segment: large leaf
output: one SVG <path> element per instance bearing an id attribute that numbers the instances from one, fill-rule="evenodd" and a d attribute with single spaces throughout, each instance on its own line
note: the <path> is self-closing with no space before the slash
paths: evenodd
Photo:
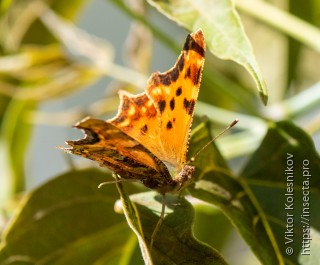
<path id="1" fill-rule="evenodd" d="M 121 182 L 116 184 L 119 191 L 121 197 L 122 207 L 128 223 L 133 232 L 135 233 L 138 239 L 141 250 L 142 256 L 144 260 L 145 264 L 149 265 L 153 264 L 151 255 L 146 241 L 145 242 L 144 233 L 141 224 L 139 215 L 136 208 L 131 202 L 128 196 L 124 190 Z"/>
<path id="2" fill-rule="evenodd" d="M 119 197 L 116 187 L 112 185 L 107 185 L 100 189 L 96 188 L 99 184 L 110 178 L 110 174 L 91 169 L 93 170 L 74 171 L 60 176 L 28 194 L 18 214 L 4 233 L 0 250 L 0 264 L 96 264 L 117 264 L 121 261 L 125 264 L 142 264 L 141 256 L 137 258 L 132 256 L 136 246 L 136 241 L 125 220 L 124 216 L 114 213 L 114 204 Z"/>
<path id="3" fill-rule="evenodd" d="M 202 28 L 205 34 L 207 44 L 211 51 L 218 57 L 222 59 L 229 59 L 234 61 L 246 68 L 253 78 L 256 84 L 262 100 L 266 105 L 268 96 L 267 88 L 259 67 L 257 63 L 250 43 L 244 31 L 239 17 L 233 5 L 231 0 L 214 0 L 210 1 L 202 0 L 193 1 L 177 0 L 164 1 L 160 0 L 148 0 L 149 3 L 157 8 L 161 12 L 174 21 L 192 31 Z"/>
<path id="4" fill-rule="evenodd" d="M 232 225 L 224 214 L 220 210 L 213 206 L 209 204 L 196 200 L 193 206 L 195 207 L 195 222 L 193 230 L 195 235 L 199 240 L 208 244 L 214 248 L 218 250 L 222 250 L 229 249 L 230 237 L 234 230 Z M 230 257 L 226 255 L 226 259 L 230 262 Z M 210 229 L 210 233 L 208 232 L 208 228 Z M 193 197 L 192 200 L 195 200 Z"/>
<path id="5" fill-rule="evenodd" d="M 137 241 L 127 226 L 124 216 L 114 213 L 114 204 L 119 196 L 114 185 L 105 185 L 102 189 L 97 188 L 98 184 L 107 180 L 110 175 L 97 170 L 74 171 L 60 176 L 37 189 L 26 196 L 18 214 L 12 221 L 4 233 L 0 250 L 0 264 L 26 264 L 30 263 L 53 264 L 94 264 L 95 262 L 105 264 L 142 264 L 141 256 L 136 251 Z M 196 240 L 191 231 L 194 215 L 192 206 L 184 199 L 174 196 L 169 196 L 166 200 L 167 214 L 156 236 L 152 252 L 153 263 L 149 252 L 150 238 L 159 219 L 161 204 L 160 196 L 154 192 L 140 193 L 131 197 L 135 204 L 132 204 L 121 186 L 120 191 L 122 196 L 123 206 L 129 223 L 138 236 L 146 264 L 226 264 L 223 258 L 214 250 Z M 129 193 L 139 190 L 130 188 Z"/>
<path id="6" fill-rule="evenodd" d="M 303 237 L 308 237 L 308 230 L 315 230 L 314 234 L 319 233 L 320 227 L 320 214 L 318 207 L 320 200 L 320 159 L 318 154 L 310 137 L 304 131 L 293 124 L 292 122 L 285 121 L 277 123 L 271 123 L 269 130 L 260 147 L 253 155 L 243 170 L 241 174 L 247 181 L 265 212 L 276 238 L 282 253 L 287 253 L 289 246 L 293 251 L 292 255 L 285 255 L 293 264 L 297 264 L 302 250 Z M 318 244 L 313 244 L 313 252 L 320 251 Z M 295 233 L 290 233 L 293 226 Z"/>
<path id="7" fill-rule="evenodd" d="M 215 205 L 222 210 L 225 214 L 232 222 L 253 251 L 263 264 L 284 264 L 276 242 L 264 215 L 251 192 L 245 183 L 240 180 L 235 178 L 222 160 L 222 156 L 217 153 L 218 151 L 214 145 L 211 145 L 201 153 L 195 162 L 197 167 L 198 180 L 192 185 L 188 189 L 193 196 L 200 199 Z M 192 136 L 190 142 L 190 147 L 197 146 L 200 139 L 208 142 L 211 138 L 209 131 L 202 127 L 202 130 L 196 130 Z M 207 161 L 206 167 L 203 165 Z M 204 172 L 202 172 L 201 168 L 204 168 Z"/>
<path id="8" fill-rule="evenodd" d="M 140 245 L 145 260 L 145 264 L 160 264 L 164 265 L 168 264 L 227 264 L 218 252 L 195 239 L 192 230 L 194 215 L 194 211 L 192 205 L 186 200 L 178 196 L 170 195 L 166 195 L 165 203 L 166 207 L 166 212 L 165 217 L 160 227 L 155 236 L 152 250 L 149 249 L 152 235 L 160 217 L 162 202 L 162 197 L 155 192 L 144 192 L 146 193 L 136 194 L 129 197 L 134 203 L 134 207 L 128 207 L 128 203 L 125 203 L 127 208 L 136 209 L 136 211 L 131 210 L 125 211 L 128 221 L 140 240 Z M 126 201 L 129 201 L 127 197 Z"/>

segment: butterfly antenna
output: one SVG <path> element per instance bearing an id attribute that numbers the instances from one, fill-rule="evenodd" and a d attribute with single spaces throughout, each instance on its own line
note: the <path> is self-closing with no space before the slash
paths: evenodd
<path id="1" fill-rule="evenodd" d="M 224 130 L 217 135 L 205 145 L 192 157 L 191 157 L 190 161 L 192 162 L 196 160 L 194 159 L 206 148 L 214 141 L 230 129 L 235 125 L 238 123 L 239 119 L 235 119 L 231 124 L 227 126 Z"/>
<path id="2" fill-rule="evenodd" d="M 150 252 L 152 249 L 155 237 L 164 219 L 165 209 L 165 194 L 162 194 L 162 207 L 161 211 L 160 218 L 157 223 L 155 228 L 151 236 L 150 245 Z"/>

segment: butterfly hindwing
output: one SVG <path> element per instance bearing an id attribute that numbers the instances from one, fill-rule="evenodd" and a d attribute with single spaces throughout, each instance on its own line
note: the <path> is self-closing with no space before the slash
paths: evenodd
<path id="1" fill-rule="evenodd" d="M 83 139 L 76 141 L 67 141 L 67 143 L 71 148 L 64 149 L 72 153 L 85 157 L 98 162 L 102 166 L 110 168 L 113 171 L 123 177 L 129 179 L 146 180 L 151 177 L 153 178 L 155 183 L 164 183 L 172 181 L 165 165 L 142 145 L 132 138 L 111 124 L 105 121 L 91 118 L 86 118 L 74 126 L 85 131 L 86 137 Z"/>
<path id="2" fill-rule="evenodd" d="M 154 105 L 154 104 L 146 94 L 145 92 L 137 95 L 132 95 L 124 91 L 119 91 L 120 99 L 120 104 L 118 114 L 113 118 L 108 121 L 128 135 L 144 145 L 146 148 L 161 160 L 163 156 L 158 154 L 164 154 L 166 150 L 162 150 L 162 145 L 160 145 L 160 130 L 159 115 Z"/>

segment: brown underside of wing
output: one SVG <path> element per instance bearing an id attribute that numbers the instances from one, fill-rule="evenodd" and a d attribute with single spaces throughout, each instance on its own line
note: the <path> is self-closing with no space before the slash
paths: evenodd
<path id="1" fill-rule="evenodd" d="M 85 157 L 98 162 L 103 167 L 107 167 L 114 172 L 124 178 L 129 179 L 135 179 L 150 183 L 149 186 L 171 185 L 172 180 L 166 166 L 141 144 L 111 124 L 105 121 L 91 118 L 87 118 L 75 125 L 76 128 L 81 129 L 85 132 L 85 138 L 77 141 L 67 141 L 66 143 L 72 147 L 64 149 L 68 152 Z M 157 187 L 149 187 L 153 189 Z"/>

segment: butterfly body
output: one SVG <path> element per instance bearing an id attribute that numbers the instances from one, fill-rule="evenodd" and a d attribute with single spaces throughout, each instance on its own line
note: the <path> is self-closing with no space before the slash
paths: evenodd
<path id="1" fill-rule="evenodd" d="M 90 118 L 86 118 L 74 126 L 84 131 L 86 136 L 83 140 L 65 142 L 71 147 L 64 149 L 68 152 L 88 158 L 98 162 L 102 167 L 107 167 L 124 179 L 140 180 L 146 187 L 156 190 L 161 194 L 182 190 L 191 181 L 195 168 L 186 161 L 191 124 L 199 90 L 204 61 L 205 46 L 203 33 L 201 28 L 188 36 L 182 52 L 173 68 L 164 73 L 154 72 L 148 80 L 145 92 L 137 95 L 133 95 L 120 90 L 120 103 L 118 114 L 113 118 L 106 121 Z"/>

